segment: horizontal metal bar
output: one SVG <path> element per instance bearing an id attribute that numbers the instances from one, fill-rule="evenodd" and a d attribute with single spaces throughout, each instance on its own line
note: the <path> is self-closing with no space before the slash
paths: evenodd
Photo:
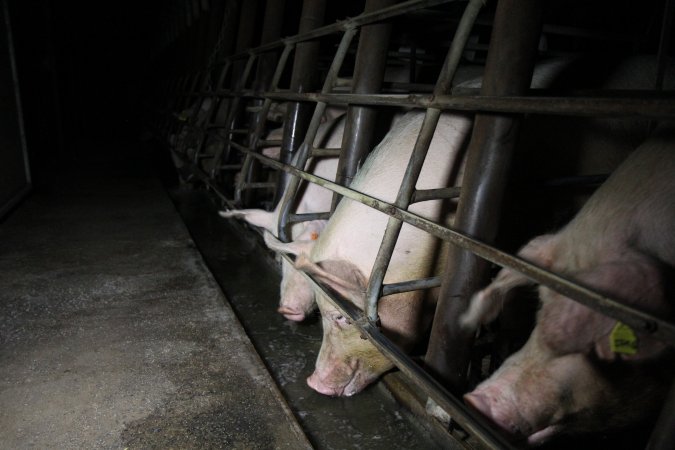
<path id="1" fill-rule="evenodd" d="M 242 187 L 242 189 L 259 189 L 272 188 L 276 186 L 276 183 L 272 182 L 255 182 L 253 183 L 244 183 Z"/>
<path id="2" fill-rule="evenodd" d="M 614 318 L 637 330 L 648 333 L 655 338 L 670 343 L 675 343 L 675 324 L 666 321 L 626 305 L 614 299 L 605 296 L 554 273 L 537 266 L 522 259 L 499 250 L 483 242 L 438 224 L 388 203 L 314 175 L 253 152 L 248 152 L 265 164 L 287 172 L 331 190 L 341 195 L 357 201 L 397 219 L 404 221 L 439 238 L 446 240 L 487 260 L 500 266 L 516 270 L 535 282 L 546 286 L 572 299 L 601 313 Z"/>
<path id="3" fill-rule="evenodd" d="M 428 396 L 432 399 L 452 417 L 453 421 L 489 448 L 494 449 L 515 449 L 496 429 L 481 416 L 464 405 L 462 401 L 456 398 L 442 386 L 418 364 L 396 346 L 375 326 L 369 323 L 364 313 L 350 302 L 343 299 L 324 287 L 308 273 L 301 272 L 303 276 L 326 295 L 345 317 L 349 318 L 354 325 L 400 370 Z M 293 266 L 294 261 L 286 254 L 279 254 Z"/>
<path id="4" fill-rule="evenodd" d="M 331 216 L 331 212 L 320 212 L 316 213 L 289 214 L 289 222 L 294 223 L 315 220 L 328 220 Z"/>
<path id="5" fill-rule="evenodd" d="M 415 190 L 411 199 L 411 203 L 423 202 L 423 201 L 439 199 L 444 199 L 459 198 L 461 191 L 461 187 L 451 187 L 449 188 L 428 189 L 424 190 Z"/>
<path id="6" fill-rule="evenodd" d="M 411 0 L 393 6 L 376 11 L 362 14 L 356 17 L 351 18 L 304 33 L 273 42 L 230 56 L 225 59 L 240 59 L 248 56 L 251 54 L 258 54 L 275 50 L 287 44 L 295 44 L 301 42 L 312 40 L 349 29 L 372 23 L 389 19 L 418 10 L 459 0 Z"/>
<path id="7" fill-rule="evenodd" d="M 312 148 L 310 156 L 319 157 L 339 157 L 341 152 L 341 148 Z"/>
<path id="8" fill-rule="evenodd" d="M 382 288 L 382 296 L 386 296 L 404 292 L 433 288 L 441 285 L 441 277 L 430 277 L 422 279 L 388 284 L 384 284 Z"/>
<path id="9" fill-rule="evenodd" d="M 241 169 L 242 165 L 240 164 L 224 164 L 226 165 L 222 165 L 219 167 L 223 170 L 237 170 Z"/>
<path id="10" fill-rule="evenodd" d="M 652 118 L 675 119 L 675 101 L 671 98 L 618 98 L 532 97 L 465 96 L 441 95 L 436 96 L 416 94 L 411 95 L 355 94 L 331 94 L 309 93 L 300 94 L 286 93 L 282 94 L 269 92 L 264 95 L 274 100 L 322 102 L 333 104 L 347 104 L 431 108 L 446 110 L 492 112 L 552 114 L 583 116 L 643 117 Z"/>
<path id="11" fill-rule="evenodd" d="M 241 135 L 248 134 L 249 130 L 247 129 L 232 129 L 228 131 L 230 132 L 228 133 L 235 134 L 239 134 Z"/>

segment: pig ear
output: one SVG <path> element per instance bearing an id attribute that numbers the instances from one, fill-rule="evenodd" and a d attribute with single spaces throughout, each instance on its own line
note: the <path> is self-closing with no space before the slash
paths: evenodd
<path id="1" fill-rule="evenodd" d="M 560 354 L 565 354 L 578 352 L 587 353 L 594 351 L 600 359 L 613 360 L 617 354 L 624 359 L 638 360 L 652 357 L 666 348 L 665 344 L 637 333 L 637 348 L 634 354 L 614 352 L 610 343 L 612 331 L 617 325 L 616 321 L 547 288 L 541 287 L 541 297 L 546 303 L 540 312 L 538 323 L 541 330 L 541 336 L 550 348 Z M 665 297 L 661 269 L 650 257 L 636 256 L 619 261 L 612 261 L 578 273 L 574 278 L 582 284 L 607 295 L 618 299 L 628 305 L 634 305 L 641 310 L 666 317 L 672 314 Z"/>
<path id="2" fill-rule="evenodd" d="M 219 216 L 226 218 L 233 218 L 242 219 L 252 225 L 261 227 L 270 232 L 274 231 L 277 221 L 277 216 L 275 212 L 270 212 L 259 209 L 244 209 L 240 210 L 219 211 Z"/>
<path id="3" fill-rule="evenodd" d="M 300 254 L 297 259 L 295 265 L 297 269 L 313 275 L 320 281 L 346 298 L 356 305 L 362 307 L 365 303 L 365 278 L 362 274 L 353 264 L 336 261 L 325 261 L 322 263 L 330 266 L 330 272 L 322 268 L 317 264 L 312 262 L 306 254 Z"/>
<path id="4" fill-rule="evenodd" d="M 501 270 L 491 284 L 475 294 L 470 301 L 468 309 L 460 318 L 460 324 L 464 329 L 471 330 L 496 319 L 508 298 L 511 290 L 516 287 L 535 283 L 518 272 L 506 268 Z M 556 240 L 556 235 L 543 235 L 535 238 L 520 250 L 518 254 L 521 258 L 545 268 L 551 267 Z"/>

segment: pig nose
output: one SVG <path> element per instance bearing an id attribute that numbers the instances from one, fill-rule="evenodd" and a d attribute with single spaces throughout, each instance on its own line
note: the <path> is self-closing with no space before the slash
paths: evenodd
<path id="1" fill-rule="evenodd" d="M 321 381 L 319 376 L 316 370 L 312 375 L 307 378 L 307 383 L 309 387 L 321 394 L 329 396 L 340 396 L 342 392 L 335 388 L 329 386 L 325 383 Z"/>
<path id="2" fill-rule="evenodd" d="M 286 319 L 298 322 L 305 320 L 305 314 L 302 312 L 287 306 L 280 306 L 277 311 L 285 317 Z"/>
<path id="3" fill-rule="evenodd" d="M 511 439 L 517 439 L 523 436 L 522 432 L 516 424 L 503 418 L 500 419 L 494 412 L 492 407 L 491 400 L 483 394 L 474 392 L 465 394 L 463 398 L 466 404 L 490 420 L 493 424 L 497 425 L 500 429 L 508 434 Z"/>

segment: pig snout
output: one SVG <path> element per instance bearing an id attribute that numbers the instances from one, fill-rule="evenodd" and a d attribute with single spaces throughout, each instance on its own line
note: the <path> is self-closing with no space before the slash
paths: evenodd
<path id="1" fill-rule="evenodd" d="M 464 395 L 463 399 L 466 404 L 487 418 L 505 432 L 509 438 L 515 441 L 523 439 L 531 434 L 531 428 L 518 412 L 515 404 L 507 394 L 494 386 L 481 389 Z"/>
<path id="2" fill-rule="evenodd" d="M 283 315 L 286 319 L 299 322 L 304 320 L 306 316 L 304 311 L 298 308 L 293 307 L 288 305 L 281 305 L 277 310 L 277 312 Z"/>
<path id="3" fill-rule="evenodd" d="M 324 395 L 333 396 L 351 396 L 361 391 L 371 380 L 363 381 L 363 373 L 359 369 L 359 362 L 356 360 L 348 362 L 340 362 L 336 361 L 330 364 L 326 364 L 321 367 L 317 367 L 313 374 L 307 378 L 307 384 L 314 390 Z"/>

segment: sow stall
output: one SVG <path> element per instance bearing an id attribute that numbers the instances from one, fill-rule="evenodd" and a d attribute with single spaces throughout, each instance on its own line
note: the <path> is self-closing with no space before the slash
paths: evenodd
<path id="1" fill-rule="evenodd" d="M 303 182 L 315 183 L 334 191 L 333 211 L 342 196 L 359 201 L 390 217 L 368 285 L 366 309 L 362 311 L 306 275 L 418 388 L 451 417 L 450 427 L 460 436 L 467 433 L 489 448 L 512 448 L 501 433 L 461 402 L 461 395 L 468 389 L 470 365 L 474 382 L 479 375 L 480 353 L 473 333 L 462 332 L 457 322 L 473 293 L 485 285 L 494 264 L 516 270 L 534 281 L 665 342 L 675 343 L 675 325 L 609 298 L 492 246 L 498 237 L 502 205 L 523 114 L 654 119 L 675 119 L 672 92 L 661 91 L 672 34 L 673 0 L 655 6 L 662 20 L 655 48 L 658 69 L 653 91 L 561 93 L 528 89 L 534 65 L 538 57 L 570 53 L 570 48 L 553 44 L 560 35 L 572 42 L 587 40 L 635 45 L 628 36 L 544 22 L 546 3 L 535 0 L 458 1 L 440 0 L 415 0 L 399 3 L 388 0 L 367 0 L 362 14 L 321 27 L 324 2 L 304 1 L 297 35 L 280 39 L 280 4 L 268 0 L 263 21 L 261 46 L 238 49 L 222 60 L 216 57 L 227 39 L 233 40 L 232 18 L 225 20 L 206 68 L 166 80 L 155 95 L 164 103 L 153 123 L 165 139 L 173 139 L 173 156 L 183 181 L 202 183 L 230 208 L 282 202 L 277 234 L 282 241 L 290 241 L 290 226 L 297 222 L 330 218 L 331 211 L 298 215 L 291 205 Z M 377 112 L 386 107 L 424 109 L 425 118 L 395 202 L 390 204 L 349 188 L 349 182 L 372 146 Z M 423 365 L 418 364 L 385 337 L 378 326 L 378 299 L 395 293 L 440 287 L 440 294 Z M 415 186 L 440 114 L 444 111 L 469 111 L 475 114 L 462 186 L 416 191 Z M 452 244 L 444 276 L 393 284 L 382 282 L 404 221 Z M 405 24 L 434 23 L 428 17 L 445 14 L 447 53 L 439 59 L 404 39 Z M 347 105 L 347 123 L 341 148 L 316 148 L 312 146 L 327 107 Z M 432 199 L 459 199 L 452 229 L 408 212 L 409 205 Z M 672 448 L 675 442 L 672 425 L 675 396 L 672 388 L 647 448 Z M 453 91 L 452 83 L 460 63 L 468 61 L 484 68 L 482 88 Z M 310 157 L 340 156 L 336 183 L 301 170 Z M 271 114 L 279 103 L 286 103 L 282 139 L 266 140 Z M 243 4 L 240 11 L 237 43 L 242 44 L 252 32 L 255 11 Z M 396 65 L 407 75 L 407 82 L 383 83 L 386 69 Z M 421 67 L 435 70 L 433 85 L 416 82 Z M 263 148 L 281 146 L 280 161 L 261 154 Z M 551 43 L 550 48 L 543 44 L 545 36 Z M 489 35 L 489 45 L 480 44 Z M 581 177 L 572 183 L 587 183 Z"/>

